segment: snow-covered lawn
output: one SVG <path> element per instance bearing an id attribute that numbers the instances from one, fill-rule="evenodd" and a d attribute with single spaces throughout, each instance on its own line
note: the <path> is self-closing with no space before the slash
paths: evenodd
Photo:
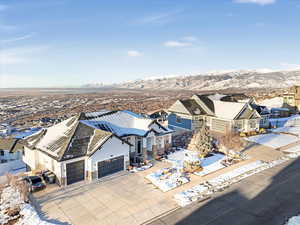
<path id="1" fill-rule="evenodd" d="M 214 186 L 220 185 L 231 180 L 248 172 L 260 168 L 265 163 L 259 160 L 254 162 L 253 162 L 240 167 L 233 170 L 229 172 L 223 174 L 217 177 L 210 180 L 209 181 L 210 184 Z"/>
<path id="2" fill-rule="evenodd" d="M 294 142 L 299 141 L 299 138 L 296 137 L 292 135 L 284 134 L 279 134 L 269 133 L 271 134 L 266 134 L 258 135 L 246 138 L 245 139 L 251 142 L 254 142 L 263 145 L 273 148 L 279 148 L 285 146 Z"/>
<path id="3" fill-rule="evenodd" d="M 201 198 L 205 195 L 209 195 L 213 193 L 215 188 L 219 186 L 223 186 L 225 182 L 226 183 L 235 178 L 242 175 L 243 174 L 258 168 L 262 166 L 263 162 L 261 161 L 255 161 L 257 162 L 250 163 L 234 170 L 227 173 L 225 173 L 204 183 L 197 185 L 196 186 L 192 188 L 179 193 L 174 196 L 175 199 L 178 204 L 179 205 L 183 207 Z"/>
<path id="4" fill-rule="evenodd" d="M 299 157 L 300 154 L 293 154 L 268 163 L 259 160 L 245 165 L 231 171 L 223 174 L 215 178 L 209 180 L 194 187 L 176 194 L 175 193 L 174 197 L 176 201 L 179 206 L 183 207 L 195 201 L 199 200 L 204 199 L 209 196 L 213 193 L 222 190 L 231 184 L 238 182 L 243 179 L 250 176 L 260 172 L 264 170 L 275 166 L 285 162 L 292 158 Z"/>
<path id="5" fill-rule="evenodd" d="M 300 145 L 296 145 L 298 146 L 294 146 L 284 150 L 284 152 L 289 153 L 296 153 L 300 152 Z"/>
<path id="6" fill-rule="evenodd" d="M 281 127 L 273 129 L 272 128 L 272 132 L 285 133 L 287 133 L 295 135 L 300 136 L 300 126 L 297 126 L 293 127 Z"/>
<path id="7" fill-rule="evenodd" d="M 199 172 L 195 172 L 195 175 L 204 176 L 208 174 L 216 171 L 225 167 L 225 166 L 221 164 L 221 161 L 225 159 L 223 158 L 226 157 L 222 154 L 213 154 L 212 156 L 205 158 L 201 160 L 201 165 L 203 168 L 203 170 Z M 169 155 L 168 154 L 168 158 L 169 159 L 165 160 L 173 164 L 173 167 L 180 168 L 184 167 L 183 166 L 183 162 L 185 157 L 185 151 L 187 151 L 183 149 L 179 151 L 177 151 L 175 152 Z"/>
<path id="8" fill-rule="evenodd" d="M 183 165 L 183 161 L 185 156 L 185 152 L 184 149 L 180 149 L 182 150 L 176 151 L 175 152 L 168 155 L 168 159 L 166 159 L 166 161 L 171 163 L 173 166 L 174 167 L 182 167 Z"/>
<path id="9" fill-rule="evenodd" d="M 212 173 L 225 167 L 222 163 L 221 163 L 225 156 L 221 154 L 214 154 L 213 156 L 209 157 L 206 158 L 202 160 L 201 165 L 203 168 L 203 170 L 199 172 L 196 172 L 194 173 L 195 175 L 204 176 L 208 174 Z"/>
<path id="10" fill-rule="evenodd" d="M 184 184 L 189 182 L 190 181 L 189 178 L 184 175 L 176 168 L 167 168 L 165 169 L 159 170 L 153 173 L 149 174 L 144 178 L 146 178 L 150 181 L 157 187 L 164 192 L 166 192 Z"/>
<path id="11" fill-rule="evenodd" d="M 18 190 L 10 186 L 9 186 L 5 188 L 4 188 L 1 195 L 0 206 L 0 224 L 5 224 L 12 220 L 17 219 L 18 219 L 16 225 L 54 225 L 54 223 L 51 223 L 41 220 L 35 209 L 29 204 L 24 202 Z M 20 212 L 15 214 L 17 215 L 11 216 L 6 213 L 10 210 L 16 210 Z M 56 224 L 63 224 L 61 223 L 55 223 Z"/>

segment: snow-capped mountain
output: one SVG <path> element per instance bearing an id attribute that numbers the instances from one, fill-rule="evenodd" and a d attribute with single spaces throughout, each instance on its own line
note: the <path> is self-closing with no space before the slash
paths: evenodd
<path id="1" fill-rule="evenodd" d="M 147 79 L 124 82 L 119 84 L 109 85 L 116 88 L 139 89 L 157 89 L 161 90 L 172 89 L 201 90 L 218 90 L 232 88 L 246 89 L 253 88 L 285 88 L 294 85 L 300 85 L 300 70 L 288 71 L 273 71 L 265 69 L 261 70 L 245 70 L 212 72 L 194 75 L 170 76 L 157 78 L 153 77 Z"/>

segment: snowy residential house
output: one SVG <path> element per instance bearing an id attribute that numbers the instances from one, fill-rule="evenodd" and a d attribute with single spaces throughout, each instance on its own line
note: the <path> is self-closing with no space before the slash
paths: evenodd
<path id="1" fill-rule="evenodd" d="M 59 184 L 66 185 L 80 181 L 98 179 L 103 177 L 126 169 L 130 162 L 130 157 L 132 153 L 141 152 L 147 148 L 146 141 L 148 137 L 158 136 L 157 139 L 150 139 L 155 141 L 161 140 L 158 131 L 165 132 L 165 128 L 161 128 L 157 123 L 151 120 L 142 118 L 132 112 L 124 111 L 102 111 L 91 113 L 84 113 L 70 118 L 49 128 L 41 130 L 37 133 L 25 138 L 24 154 L 23 160 L 30 169 L 47 169 L 53 172 L 56 176 Z"/>
<path id="2" fill-rule="evenodd" d="M 261 118 L 259 127 L 262 128 L 269 128 L 270 124 L 271 112 L 272 111 L 268 109 L 268 107 L 263 105 L 256 102 L 254 98 L 251 98 L 244 101 L 242 102 L 247 102 L 251 107 L 257 111 Z"/>
<path id="3" fill-rule="evenodd" d="M 56 175 L 58 184 L 66 185 L 85 180 L 91 180 L 103 177 L 112 173 L 124 170 L 129 163 L 129 158 L 130 144 L 122 140 L 112 133 L 88 125 L 82 122 L 81 115 L 72 117 L 47 129 L 43 129 L 39 132 L 25 138 L 23 161 L 26 163 L 30 170 L 41 169 L 46 169 L 51 171 Z"/>
<path id="4" fill-rule="evenodd" d="M 168 125 L 170 129 L 179 130 L 194 130 L 204 125 L 209 127 L 211 131 L 214 131 L 224 133 L 233 130 L 240 132 L 244 132 L 257 131 L 259 128 L 261 117 L 259 113 L 251 106 L 248 101 L 244 102 L 239 102 L 226 95 L 215 94 L 213 95 L 194 95 L 189 99 L 176 101 L 169 109 Z"/>
<path id="5" fill-rule="evenodd" d="M 299 112 L 300 108 L 300 86 L 292 86 L 284 93 L 283 98 L 283 107 L 290 109 L 295 112 Z"/>
<path id="6" fill-rule="evenodd" d="M 86 118 L 84 122 L 85 123 L 100 129 L 111 132 L 120 137 L 128 142 L 132 145 L 130 155 L 133 162 L 144 160 L 152 157 L 154 151 L 162 155 L 165 151 L 171 147 L 173 130 L 167 128 L 160 124 L 157 120 L 153 120 L 138 114 L 128 111 L 99 111 L 101 112 L 87 113 L 85 115 Z"/>
<path id="7" fill-rule="evenodd" d="M 150 119 L 156 120 L 161 123 L 163 123 L 167 121 L 168 114 L 166 110 L 162 109 L 158 109 L 160 110 L 155 110 L 147 112 L 146 116 L 147 115 Z"/>
<path id="8" fill-rule="evenodd" d="M 26 170 L 25 169 L 25 165 L 22 161 L 22 150 L 23 146 L 20 144 L 20 140 L 19 139 L 11 138 L 0 138 L 0 176 L 4 175 L 8 173 L 15 173 Z"/>

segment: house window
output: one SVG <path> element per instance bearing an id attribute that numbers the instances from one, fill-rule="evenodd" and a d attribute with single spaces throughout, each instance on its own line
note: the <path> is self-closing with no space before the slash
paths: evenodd
<path id="1" fill-rule="evenodd" d="M 237 130 L 238 129 L 242 129 L 243 125 L 242 122 L 237 122 L 236 125 Z"/>
<path id="2" fill-rule="evenodd" d="M 255 121 L 251 121 L 250 124 L 250 128 L 256 128 L 256 122 Z"/>
<path id="3" fill-rule="evenodd" d="M 157 146 L 160 150 L 162 147 L 162 141 L 161 137 L 157 137 L 156 141 L 157 139 Z"/>
<path id="4" fill-rule="evenodd" d="M 176 116 L 176 123 L 182 123 L 182 118 L 180 116 Z"/>

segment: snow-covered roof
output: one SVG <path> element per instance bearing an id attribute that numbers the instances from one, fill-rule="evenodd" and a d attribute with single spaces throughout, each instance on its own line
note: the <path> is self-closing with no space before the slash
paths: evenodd
<path id="1" fill-rule="evenodd" d="M 85 113 L 85 116 L 89 118 L 92 117 L 97 117 L 107 113 L 111 111 L 105 110 L 101 110 L 97 112 L 91 112 Z"/>
<path id="2" fill-rule="evenodd" d="M 258 101 L 258 104 L 268 107 L 269 109 L 272 108 L 278 108 L 282 107 L 283 103 L 283 98 L 281 97 L 275 97 L 273 98 L 267 99 L 260 101 Z"/>
<path id="3" fill-rule="evenodd" d="M 81 121 L 87 125 L 88 125 L 93 127 L 111 132 L 121 137 L 123 136 L 130 135 L 145 136 L 152 128 L 156 133 L 161 133 L 172 132 L 169 129 L 164 127 L 161 129 L 151 126 L 153 124 L 154 120 L 144 117 L 141 115 L 128 111 L 112 111 L 112 112 L 104 114 L 98 116 L 91 119 Z"/>
<path id="4" fill-rule="evenodd" d="M 250 110 L 254 110 L 249 103 L 253 101 L 250 98 L 243 102 L 240 102 L 233 98 L 233 97 L 238 95 L 234 95 L 212 94 L 208 94 L 210 95 L 204 94 L 206 95 L 194 95 L 192 98 L 196 100 L 198 104 L 205 108 L 210 110 L 206 110 L 206 114 L 209 115 L 224 119 L 232 120 L 237 118 L 242 111 L 244 109 L 248 106 Z"/>
<path id="5" fill-rule="evenodd" d="M 217 94 L 209 95 L 208 98 L 209 98 L 213 101 L 217 100 L 221 100 L 222 98 L 226 96 L 226 95 L 215 93 Z"/>
<path id="6" fill-rule="evenodd" d="M 65 160 L 70 159 L 81 156 L 93 154 L 105 141 L 113 135 L 111 132 L 105 131 L 88 125 L 84 123 L 80 120 L 80 116 L 74 116 L 64 121 L 49 128 L 41 130 L 35 134 L 28 137 L 24 139 L 27 146 L 33 149 L 37 149 L 46 153 L 52 157 L 58 160 Z"/>
<path id="7" fill-rule="evenodd" d="M 59 143 L 60 142 L 64 142 L 70 135 L 74 127 L 77 122 L 78 121 L 73 118 L 75 117 L 72 117 L 68 119 L 51 127 L 47 129 L 46 130 L 45 134 L 37 144 L 36 147 L 42 150 L 44 150 L 51 154 L 55 155 L 53 156 L 57 156 L 60 151 L 64 146 Z"/>
<path id="8" fill-rule="evenodd" d="M 43 129 L 36 133 L 25 138 L 26 144 L 24 144 L 32 149 L 37 149 L 46 153 L 57 160 L 65 160 L 92 154 L 109 138 L 113 136 L 118 138 L 123 136 L 132 135 L 144 136 L 149 132 L 153 130 L 159 135 L 171 132 L 173 132 L 167 128 L 165 128 L 153 120 L 144 117 L 129 111 L 102 111 L 98 112 L 82 114 L 74 116 L 64 121 L 49 128 Z"/>
<path id="9" fill-rule="evenodd" d="M 232 102 L 219 101 L 213 100 L 214 106 L 214 113 L 216 117 L 227 119 L 234 119 L 241 111 L 245 106 L 246 103 Z"/>

